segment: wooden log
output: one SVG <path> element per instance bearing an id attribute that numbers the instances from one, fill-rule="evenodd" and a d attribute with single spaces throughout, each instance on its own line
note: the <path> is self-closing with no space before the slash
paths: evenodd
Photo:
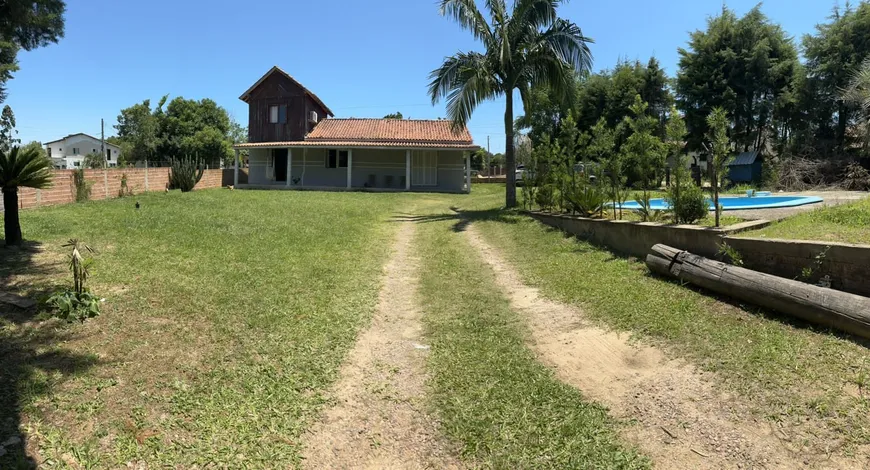
<path id="1" fill-rule="evenodd" d="M 809 322 L 833 328 L 866 338 L 870 338 L 870 298 L 834 290 L 758 272 L 712 260 L 664 245 L 655 245 L 652 251 L 662 256 L 648 255 L 646 262 L 651 271 L 683 280 L 718 293 L 803 319 Z"/>

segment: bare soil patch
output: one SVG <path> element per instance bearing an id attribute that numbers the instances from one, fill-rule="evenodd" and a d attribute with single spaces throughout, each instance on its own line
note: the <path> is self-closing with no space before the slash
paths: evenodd
<path id="1" fill-rule="evenodd" d="M 740 400 L 717 391 L 715 380 L 685 362 L 669 359 L 660 349 L 630 342 L 628 334 L 621 334 L 596 327 L 585 321 L 582 312 L 572 306 L 542 298 L 537 289 L 527 286 L 501 254 L 490 246 L 472 225 L 466 232 L 472 245 L 496 274 L 497 281 L 514 308 L 526 315 L 532 347 L 544 363 L 551 366 L 559 379 L 579 389 L 589 397 L 609 407 L 613 415 L 629 422 L 622 435 L 633 442 L 661 468 L 717 469 L 722 468 L 862 468 L 859 460 L 838 460 L 826 455 L 813 454 L 796 439 L 762 419 L 755 419 Z"/>
<path id="2" fill-rule="evenodd" d="M 390 259 L 386 265 L 376 313 L 369 328 L 361 334 L 340 372 L 340 378 L 332 390 L 335 405 L 325 410 L 320 422 L 314 425 L 307 437 L 307 448 L 304 454 L 306 465 L 311 468 L 462 468 L 461 463 L 452 456 L 447 444 L 438 434 L 438 423 L 426 412 L 424 363 L 428 348 L 422 341 L 421 312 L 415 301 L 418 278 L 418 261 L 412 253 L 412 242 L 415 223 L 401 223 Z"/>

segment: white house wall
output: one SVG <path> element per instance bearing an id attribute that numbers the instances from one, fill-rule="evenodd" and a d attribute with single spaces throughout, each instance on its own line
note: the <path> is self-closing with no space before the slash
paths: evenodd
<path id="1" fill-rule="evenodd" d="M 364 188 L 373 179 L 377 188 L 404 189 L 406 172 L 406 150 L 362 149 L 353 149 L 351 167 L 351 182 L 353 188 Z M 347 184 L 347 167 L 326 168 L 328 149 L 312 148 L 306 150 L 303 166 L 303 149 L 295 147 L 292 151 L 292 180 L 298 179 L 298 186 L 313 187 L 328 187 L 345 188 Z M 438 151 L 437 176 L 437 186 L 413 187 L 411 189 L 463 192 L 464 187 L 464 160 L 462 151 Z M 269 178 L 271 171 L 269 164 L 272 149 L 250 149 L 249 156 L 248 182 L 252 185 L 286 185 L 286 182 L 277 182 Z"/>
<path id="2" fill-rule="evenodd" d="M 73 168 L 73 163 L 77 161 L 79 162 L 87 155 L 94 152 L 100 153 L 100 141 L 85 135 L 74 135 L 70 137 L 59 141 L 46 144 L 46 150 L 51 158 L 64 158 L 67 162 L 68 168 Z M 120 148 L 107 143 L 105 148 L 111 150 L 111 158 L 106 162 L 111 166 L 117 165 L 120 154 Z M 78 154 L 74 153 L 74 149 L 78 149 Z M 105 153 L 102 158 L 106 158 Z"/>

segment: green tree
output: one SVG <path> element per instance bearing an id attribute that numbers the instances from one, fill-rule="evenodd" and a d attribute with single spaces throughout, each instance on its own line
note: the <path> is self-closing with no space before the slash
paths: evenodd
<path id="1" fill-rule="evenodd" d="M 22 244 L 22 235 L 19 217 L 18 198 L 18 187 L 27 187 L 39 189 L 50 186 L 52 177 L 51 165 L 48 159 L 41 155 L 32 148 L 22 149 L 16 146 L 10 150 L 0 152 L 0 189 L 3 193 L 5 242 L 8 247 Z"/>
<path id="2" fill-rule="evenodd" d="M 10 150 L 10 149 L 21 141 L 17 137 L 16 122 L 14 114 L 10 106 L 6 105 L 0 113 L 0 152 L 5 152 Z"/>
<path id="3" fill-rule="evenodd" d="M 707 120 L 707 124 L 709 131 L 707 138 L 709 142 L 707 150 L 710 155 L 712 167 L 712 183 L 713 202 L 715 211 L 715 226 L 720 227 L 721 208 L 719 201 L 720 186 L 725 176 L 727 165 L 731 158 L 730 143 L 727 130 L 728 128 L 728 117 L 725 110 L 721 106 L 713 109 Z"/>
<path id="4" fill-rule="evenodd" d="M 732 10 L 723 7 L 722 14 L 708 20 L 706 31 L 696 31 L 691 34 L 688 49 L 681 48 L 676 87 L 679 108 L 684 112 L 689 134 L 690 148 L 699 149 L 707 132 L 706 118 L 714 107 L 723 107 L 731 117 L 732 138 L 736 144 L 746 150 L 764 148 L 768 138 L 775 133 L 787 132 L 782 123 L 787 120 L 782 114 L 785 108 L 783 101 L 794 100 L 796 82 L 802 71 L 794 44 L 779 25 L 771 23 L 761 11 L 760 4 L 739 19 Z"/>
<path id="5" fill-rule="evenodd" d="M 654 182 L 658 185 L 656 176 L 665 163 L 666 150 L 662 141 L 655 134 L 658 127 L 658 121 L 647 114 L 648 105 L 641 99 L 640 95 L 636 95 L 634 104 L 630 107 L 634 116 L 626 119 L 626 123 L 632 132 L 622 147 L 622 151 L 625 155 L 626 165 L 634 169 L 645 199 L 649 198 L 648 192 Z"/>
<path id="6" fill-rule="evenodd" d="M 859 126 L 863 131 L 863 137 L 862 148 L 866 155 L 870 142 L 870 58 L 864 62 L 860 68 L 853 73 L 846 87 L 841 92 L 842 101 L 848 104 L 855 106 L 860 112 L 861 117 Z"/>
<path id="7" fill-rule="evenodd" d="M 401 120 L 403 119 L 403 115 L 400 111 L 395 113 L 388 114 L 382 119 L 396 119 Z"/>
<path id="8" fill-rule="evenodd" d="M 91 169 L 102 169 L 106 167 L 106 160 L 105 156 L 98 152 L 92 152 L 84 157 L 83 162 L 83 167 Z"/>
<path id="9" fill-rule="evenodd" d="M 207 166 L 218 167 L 221 163 L 232 162 L 234 154 L 232 147 L 235 138 L 233 132 L 240 133 L 241 126 L 233 127 L 227 111 L 210 99 L 190 100 L 178 97 L 168 103 L 165 95 L 152 112 L 150 99 L 122 110 L 116 126 L 126 161 L 131 162 L 159 159 L 165 161 L 186 156 L 203 160 Z"/>
<path id="10" fill-rule="evenodd" d="M 21 151 L 36 152 L 39 156 L 43 158 L 48 159 L 47 153 L 44 147 L 40 142 L 36 141 L 32 141 L 27 144 L 22 146 L 21 147 Z"/>
<path id="11" fill-rule="evenodd" d="M 836 149 L 842 153 L 848 143 L 847 129 L 854 121 L 858 109 L 855 104 L 840 99 L 840 91 L 848 86 L 850 78 L 860 67 L 861 63 L 870 57 L 870 4 L 863 1 L 855 9 L 848 6 L 843 10 L 835 9 L 828 22 L 816 26 L 816 34 L 804 36 L 802 40 L 808 78 L 806 79 L 803 107 L 806 111 L 811 127 L 811 139 L 820 142 L 831 141 Z"/>
<path id="12" fill-rule="evenodd" d="M 583 36 L 579 26 L 558 17 L 556 9 L 562 0 L 516 0 L 509 12 L 505 0 L 493 0 L 485 2 L 490 18 L 488 22 L 473 0 L 440 0 L 440 14 L 451 17 L 483 43 L 486 52 L 460 52 L 446 59 L 444 63 L 430 74 L 431 81 L 429 91 L 434 104 L 446 97 L 448 114 L 455 126 L 465 126 L 478 104 L 501 96 L 505 96 L 505 113 L 504 117 L 507 176 L 506 207 L 515 207 L 517 203 L 516 195 L 514 133 L 514 92 L 518 89 L 524 104 L 533 86 L 546 86 L 563 99 L 573 94 L 575 73 L 587 73 L 591 66 L 591 54 L 588 48 L 589 39 Z"/>
<path id="13" fill-rule="evenodd" d="M 666 124 L 666 139 L 665 144 L 667 153 L 667 157 L 670 161 L 674 180 L 673 194 L 674 196 L 674 213 L 677 219 L 676 222 L 681 223 L 679 215 L 681 211 L 679 206 L 681 201 L 680 195 L 683 185 L 689 181 L 687 169 L 687 157 L 683 152 L 685 145 L 685 138 L 687 134 L 687 129 L 684 121 L 676 108 L 672 107 L 669 113 L 669 117 Z"/>
<path id="14" fill-rule="evenodd" d="M 16 58 L 18 51 L 22 49 L 28 51 L 57 42 L 64 35 L 64 22 L 65 2 L 61 0 L 2 0 L 0 4 L 0 104 L 6 99 L 6 83 L 18 69 Z"/>

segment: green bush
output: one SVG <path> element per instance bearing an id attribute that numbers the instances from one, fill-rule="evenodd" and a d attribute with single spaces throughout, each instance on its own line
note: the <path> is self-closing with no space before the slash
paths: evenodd
<path id="1" fill-rule="evenodd" d="M 189 192 L 193 190 L 195 186 L 201 179 L 204 173 L 205 166 L 203 162 L 198 159 L 194 160 L 189 158 L 172 159 L 169 180 L 169 189 L 179 189 L 183 192 Z"/>
<path id="2" fill-rule="evenodd" d="M 670 188 L 665 199 L 670 204 L 675 224 L 693 224 L 707 217 L 709 213 L 709 203 L 706 196 L 701 188 L 694 184 L 684 184 L 679 193 L 679 200 L 677 200 L 674 187 Z"/>
<path id="3" fill-rule="evenodd" d="M 84 169 L 81 168 L 74 171 L 73 175 L 74 177 L 74 184 L 76 192 L 76 196 L 75 198 L 76 202 L 83 202 L 89 200 L 93 183 L 85 180 Z"/>
<path id="4" fill-rule="evenodd" d="M 651 208 L 651 195 L 648 193 L 643 193 L 635 198 L 635 202 L 640 205 L 640 208 L 634 211 L 640 218 L 642 222 L 661 222 L 665 217 L 664 211 Z"/>
<path id="5" fill-rule="evenodd" d="M 569 208 L 584 217 L 602 217 L 607 199 L 605 191 L 600 187 L 590 184 L 586 184 L 571 191 L 566 194 L 568 202 Z"/>
<path id="6" fill-rule="evenodd" d="M 550 184 L 546 184 L 539 187 L 535 195 L 535 201 L 541 210 L 549 211 L 554 207 L 556 194 L 555 187 Z"/>

